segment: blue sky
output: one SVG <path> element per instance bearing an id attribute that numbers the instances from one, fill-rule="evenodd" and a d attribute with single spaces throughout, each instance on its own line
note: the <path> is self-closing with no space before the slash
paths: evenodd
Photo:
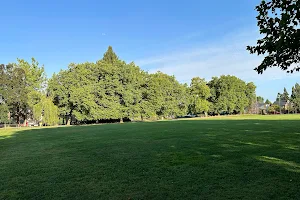
<path id="1" fill-rule="evenodd" d="M 192 77 L 199 76 L 208 80 L 213 76 L 218 76 L 222 74 L 230 74 L 235 75 L 247 81 L 253 81 L 257 86 L 257 94 L 274 101 L 277 93 L 286 87 L 290 90 L 295 83 L 300 81 L 300 74 L 289 75 L 277 69 L 272 69 L 261 75 L 256 74 L 252 69 L 260 63 L 261 58 L 254 55 L 249 55 L 245 49 L 246 45 L 253 44 L 259 36 L 255 18 L 256 14 L 254 8 L 261 0 L 217 0 L 213 1 L 199 0 L 171 1 L 162 0 L 140 1 L 136 0 L 84 1 L 69 0 L 35 1 L 31 0 L 23 1 L 10 0 L 1 2 L 0 22 L 1 26 L 0 43 L 0 63 L 16 62 L 16 58 L 23 58 L 27 60 L 34 56 L 44 66 L 49 77 L 55 72 L 67 68 L 69 63 L 100 60 L 108 45 L 112 45 L 114 49 L 120 58 L 129 62 L 133 61 L 146 71 L 153 72 L 158 70 L 176 76 L 180 82 L 188 82 Z"/>

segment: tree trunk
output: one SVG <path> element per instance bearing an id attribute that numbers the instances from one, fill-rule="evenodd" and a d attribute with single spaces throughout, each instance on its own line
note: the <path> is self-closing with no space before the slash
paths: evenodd
<path id="1" fill-rule="evenodd" d="M 120 118 L 120 123 L 123 123 L 123 118 Z"/>
<path id="2" fill-rule="evenodd" d="M 67 126 L 70 126 L 71 125 L 72 115 L 72 110 L 71 110 L 67 120 Z"/>
<path id="3" fill-rule="evenodd" d="M 67 120 L 67 124 L 65 125 L 70 126 L 71 120 L 69 117 Z"/>

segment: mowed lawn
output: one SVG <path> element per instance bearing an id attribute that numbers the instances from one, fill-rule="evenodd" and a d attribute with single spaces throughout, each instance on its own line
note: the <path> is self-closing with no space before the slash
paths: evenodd
<path id="1" fill-rule="evenodd" d="M 173 199 L 300 199 L 300 115 L 283 115 L 281 116 L 250 116 L 211 118 L 207 120 L 182 120 L 155 122 L 115 124 L 86 126 L 77 126 L 58 128 L 32 129 L 22 131 L 14 129 L 6 130 L 0 130 L 0 199 Z"/>

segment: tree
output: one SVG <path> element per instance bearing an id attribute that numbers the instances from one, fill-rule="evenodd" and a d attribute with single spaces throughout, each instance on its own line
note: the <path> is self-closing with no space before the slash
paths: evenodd
<path id="1" fill-rule="evenodd" d="M 245 82 L 238 78 L 234 76 L 226 76 L 222 75 L 220 78 L 216 77 L 213 77 L 211 81 L 208 84 L 209 88 L 210 86 L 211 94 L 209 100 L 212 104 L 213 105 L 209 108 L 211 112 L 220 114 L 222 113 L 226 113 L 230 114 L 235 113 L 244 113 L 245 108 L 249 105 L 249 100 L 247 96 L 247 86 Z"/>
<path id="2" fill-rule="evenodd" d="M 268 108 L 268 112 L 271 114 L 275 114 L 276 112 L 280 112 L 280 108 L 279 105 L 275 104 L 272 105 Z"/>
<path id="3" fill-rule="evenodd" d="M 44 96 L 42 96 L 41 101 L 33 106 L 33 115 L 35 120 L 39 121 L 44 124 L 49 125 L 56 125 L 58 122 L 58 108 L 53 104 L 52 99 Z"/>
<path id="4" fill-rule="evenodd" d="M 158 117 L 172 118 L 186 114 L 187 104 L 187 100 L 185 91 L 185 86 L 181 84 L 176 80 L 174 76 L 170 76 L 161 72 L 157 72 L 157 73 L 149 75 L 149 82 L 148 88 L 150 89 L 149 98 L 149 102 L 154 110 L 155 108 L 155 112 Z"/>
<path id="5" fill-rule="evenodd" d="M 247 107 L 248 113 L 255 113 L 256 111 L 256 87 L 254 83 L 252 82 L 248 83 L 247 82 L 246 89 L 246 96 L 248 100 L 248 103 Z"/>
<path id="6" fill-rule="evenodd" d="M 9 110 L 7 105 L 3 103 L 0 103 L 0 123 L 9 123 L 10 120 L 9 120 L 8 116 Z"/>
<path id="7" fill-rule="evenodd" d="M 291 101 L 293 105 L 294 109 L 296 112 L 300 110 L 300 86 L 297 82 L 292 88 Z"/>
<path id="8" fill-rule="evenodd" d="M 260 30 L 260 34 L 264 34 L 263 38 L 258 40 L 256 46 L 248 46 L 247 49 L 251 54 L 266 55 L 264 59 L 260 65 L 254 69 L 260 74 L 268 68 L 275 67 L 279 67 L 283 70 L 288 70 L 288 72 L 299 71 L 300 51 L 300 31 L 299 27 L 300 21 L 300 2 L 297 0 L 262 0 L 260 4 L 256 8 L 258 13 L 257 20 L 257 24 Z"/>
<path id="9" fill-rule="evenodd" d="M 290 98 L 289 99 L 289 94 L 286 89 L 285 87 L 284 90 L 284 91 L 282 95 L 281 96 L 282 100 L 286 101 L 287 102 Z"/>
<path id="10" fill-rule="evenodd" d="M 68 70 L 63 70 L 58 73 L 53 75 L 48 84 L 48 94 L 53 97 L 53 101 L 56 106 L 58 106 L 59 114 L 61 117 L 65 118 L 67 124 L 70 125 L 73 117 L 81 121 L 87 120 L 91 120 L 100 115 L 101 113 L 98 108 L 97 101 L 95 97 L 97 91 L 96 88 L 100 86 L 96 82 L 97 78 L 96 69 L 96 65 L 93 63 L 86 63 L 78 64 L 70 63 Z"/>
<path id="11" fill-rule="evenodd" d="M 18 62 L 13 64 L 1 65 L 1 74 L 0 83 L 1 87 L 0 91 L 1 93 L 2 99 L 9 109 L 9 111 L 17 123 L 20 123 L 20 119 L 24 119 L 24 123 L 30 113 L 31 108 L 30 108 L 28 100 L 29 98 L 29 94 L 34 91 L 42 91 L 45 87 L 45 80 L 46 80 L 43 66 L 39 68 L 39 64 L 33 57 L 31 63 L 21 59 L 17 59 Z"/>
<path id="12" fill-rule="evenodd" d="M 268 98 L 265 102 L 265 104 L 271 105 L 272 103 Z"/>
<path id="13" fill-rule="evenodd" d="M 257 96 L 257 102 L 260 103 L 264 103 L 264 98 L 260 96 Z"/>
<path id="14" fill-rule="evenodd" d="M 199 113 L 205 113 L 206 116 L 207 114 L 207 113 L 209 110 L 209 103 L 207 99 L 209 98 L 210 94 L 210 88 L 208 87 L 206 82 L 205 79 L 202 79 L 198 77 L 196 77 L 191 80 L 190 89 L 190 101 L 189 112 L 192 114 L 196 115 Z"/>
<path id="15" fill-rule="evenodd" d="M 12 117 L 14 118 L 17 123 L 21 122 L 20 121 L 20 118 L 25 118 L 27 111 L 27 95 L 25 79 L 25 73 L 23 69 L 16 67 L 12 64 L 7 64 L 9 65 L 2 65 L 1 74 L 1 97 L 4 104 L 8 107 Z"/>
<path id="16" fill-rule="evenodd" d="M 37 91 L 33 91 L 27 96 L 29 97 L 28 101 L 29 105 L 32 110 L 32 118 L 42 124 L 51 125 L 55 125 L 57 124 L 59 119 L 58 118 L 59 115 L 57 106 L 55 106 L 52 100 L 53 98 L 48 96 L 48 97 L 42 92 Z"/>
<path id="17" fill-rule="evenodd" d="M 117 61 L 119 60 L 118 56 L 116 55 L 111 46 L 110 45 L 105 53 L 104 52 L 103 61 L 104 61 L 108 63 L 113 64 Z"/>

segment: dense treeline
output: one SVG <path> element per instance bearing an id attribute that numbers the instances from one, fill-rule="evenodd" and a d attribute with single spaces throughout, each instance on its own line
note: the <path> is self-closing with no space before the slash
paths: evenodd
<path id="1" fill-rule="evenodd" d="M 198 77 L 193 78 L 190 85 L 179 83 L 174 76 L 170 76 L 161 72 L 150 74 L 142 70 L 133 63 L 127 63 L 119 59 L 110 46 L 102 59 L 94 63 L 89 62 L 69 65 L 68 69 L 62 70 L 47 81 L 45 77 L 44 68 L 39 66 L 33 58 L 32 64 L 20 59 L 17 64 L 1 65 L 1 76 L 0 85 L 1 103 L 0 107 L 1 115 L 0 119 L 2 123 L 8 121 L 8 114 L 16 123 L 28 119 L 33 119 L 48 125 L 56 124 L 59 116 L 62 123 L 68 124 L 75 123 L 94 123 L 104 121 L 145 120 L 153 120 L 165 118 L 173 118 L 186 115 L 201 115 L 235 114 L 247 112 L 251 112 L 255 103 L 255 84 L 247 83 L 234 76 L 228 76 L 214 77 L 208 82 Z"/>
<path id="2" fill-rule="evenodd" d="M 33 58 L 31 63 L 18 59 L 16 63 L 6 65 L 2 64 L 0 66 L 0 123 L 8 123 L 12 120 L 17 123 L 21 123 L 19 122 L 24 120 L 25 124 L 27 119 L 33 119 L 40 122 L 45 124 L 52 125 L 57 124 L 58 119 L 58 115 L 57 108 L 52 101 L 52 98 L 46 96 L 46 78 L 43 65 L 40 67 L 38 62 Z"/>
<path id="3" fill-rule="evenodd" d="M 292 88 L 292 92 L 290 96 L 286 88 L 284 88 L 283 93 L 278 93 L 276 99 L 277 100 L 273 103 L 272 103 L 268 100 L 264 103 L 271 105 L 269 109 L 268 108 L 269 113 L 279 112 L 282 113 L 299 113 L 300 111 L 300 86 L 297 82 Z"/>

